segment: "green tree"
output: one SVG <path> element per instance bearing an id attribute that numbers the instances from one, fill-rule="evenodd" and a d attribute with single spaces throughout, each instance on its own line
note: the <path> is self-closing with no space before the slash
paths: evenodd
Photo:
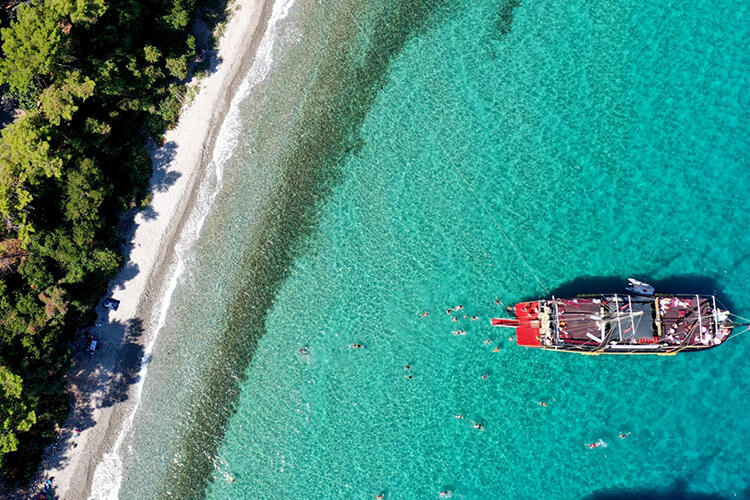
<path id="1" fill-rule="evenodd" d="M 17 450 L 18 443 L 17 433 L 29 430 L 36 421 L 35 411 L 27 409 L 27 405 L 22 400 L 22 380 L 20 376 L 14 374 L 4 366 L 0 366 L 0 455 Z"/>
<path id="2" fill-rule="evenodd" d="M 40 106 L 42 111 L 49 122 L 55 125 L 59 125 L 62 119 L 68 121 L 72 119 L 73 114 L 78 108 L 75 102 L 85 100 L 93 94 L 95 85 L 93 80 L 87 77 L 82 76 L 79 71 L 70 71 L 59 84 L 53 84 L 43 90 L 40 96 Z"/>
<path id="3" fill-rule="evenodd" d="M 27 207 L 33 199 L 31 187 L 37 185 L 45 177 L 60 177 L 62 171 L 63 161 L 51 154 L 49 140 L 50 127 L 36 113 L 30 113 L 17 120 L 3 129 L 0 141 L 0 213 L 8 224 L 16 228 L 23 245 L 27 244 L 33 228 L 28 224 Z"/>
<path id="4" fill-rule="evenodd" d="M 0 83 L 9 85 L 12 91 L 26 93 L 38 82 L 49 76 L 59 68 L 67 51 L 67 46 L 60 22 L 60 16 L 57 9 L 43 8 L 25 4 L 18 7 L 16 21 L 8 28 L 1 29 L 3 57 L 0 61 Z"/>

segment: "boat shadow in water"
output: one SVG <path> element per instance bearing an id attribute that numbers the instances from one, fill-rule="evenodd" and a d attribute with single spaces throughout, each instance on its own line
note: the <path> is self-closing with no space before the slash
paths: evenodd
<path id="1" fill-rule="evenodd" d="M 677 480 L 670 486 L 664 489 L 609 489 L 599 491 L 585 497 L 584 500 L 630 500 L 634 499 L 647 500 L 728 500 L 728 496 L 712 493 L 705 493 L 688 491 L 688 483 L 683 480 Z M 750 488 L 742 491 L 738 498 L 747 498 L 750 493 Z"/>
<path id="2" fill-rule="evenodd" d="M 720 307 L 722 305 L 731 311 L 736 310 L 732 301 L 719 290 L 719 283 L 714 277 L 692 274 L 684 275 L 673 275 L 660 279 L 653 279 L 646 275 L 614 276 L 582 276 L 561 284 L 550 291 L 550 295 L 558 297 L 574 297 L 578 295 L 593 294 L 626 293 L 625 286 L 629 277 L 651 284 L 655 289 L 657 294 L 662 293 L 715 295 Z M 533 297 L 525 297 L 522 301 L 539 299 L 541 297 L 535 296 Z"/>

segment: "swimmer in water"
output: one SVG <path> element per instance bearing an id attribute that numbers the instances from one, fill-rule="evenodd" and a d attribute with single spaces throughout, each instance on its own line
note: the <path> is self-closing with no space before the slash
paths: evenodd
<path id="1" fill-rule="evenodd" d="M 413 375 L 412 374 L 409 374 L 405 375 L 405 378 L 410 379 L 414 378 L 413 377 Z"/>
<path id="2" fill-rule="evenodd" d="M 440 496 L 446 498 L 450 498 L 452 495 L 452 490 L 442 490 L 444 491 L 440 491 Z"/>
<path id="3" fill-rule="evenodd" d="M 480 431 L 484 431 L 485 429 L 482 425 L 476 422 L 472 421 L 472 427 Z"/>
<path id="4" fill-rule="evenodd" d="M 375 496 L 376 500 L 384 500 L 385 496 L 385 494 L 384 493 L 380 493 L 376 497 Z"/>
<path id="5" fill-rule="evenodd" d="M 351 348 L 361 348 L 366 349 L 367 347 L 368 346 L 361 344 L 357 343 L 353 343 L 348 346 Z"/>
<path id="6" fill-rule="evenodd" d="M 482 374 L 480 378 L 484 381 L 487 380 L 488 376 L 488 374 L 484 373 L 486 374 Z"/>
<path id="7" fill-rule="evenodd" d="M 411 369 L 411 365 L 406 365 L 405 364 L 404 369 L 407 370 Z"/>
<path id="8" fill-rule="evenodd" d="M 453 310 L 456 311 L 456 312 L 464 309 L 464 307 L 463 305 L 459 305 L 455 307 L 454 306 Z"/>
<path id="9" fill-rule="evenodd" d="M 471 316 L 470 320 L 473 321 L 475 321 L 479 319 L 479 317 L 475 315 L 476 316 Z"/>
<path id="10" fill-rule="evenodd" d="M 548 403 L 543 401 L 539 401 L 541 402 L 536 403 L 540 406 L 544 407 L 548 407 Z"/>
<path id="11" fill-rule="evenodd" d="M 593 443 L 586 443 L 584 444 L 590 448 L 590 449 L 594 449 L 600 447 L 605 447 L 608 445 L 601 439 L 600 438 L 597 442 Z"/>
<path id="12" fill-rule="evenodd" d="M 492 342 L 493 341 L 489 338 L 487 338 L 486 340 L 485 338 L 484 344 L 487 345 L 491 344 Z"/>
<path id="13" fill-rule="evenodd" d="M 446 314 L 450 315 L 452 311 L 452 308 L 449 308 L 445 310 Z"/>
<path id="14" fill-rule="evenodd" d="M 453 417 L 457 419 L 464 419 L 464 416 L 463 415 L 459 413 L 460 414 L 454 414 Z"/>
<path id="15" fill-rule="evenodd" d="M 453 322 L 457 322 L 458 321 L 458 317 L 452 317 L 451 321 Z"/>
<path id="16" fill-rule="evenodd" d="M 307 346 L 303 346 L 297 351 L 301 354 L 306 356 L 309 355 L 309 350 L 308 352 Z"/>
<path id="17" fill-rule="evenodd" d="M 493 350 L 493 353 L 496 353 L 500 351 L 500 348 L 496 346 Z"/>
<path id="18" fill-rule="evenodd" d="M 631 433 L 632 432 L 629 432 L 625 433 L 620 433 L 618 437 L 621 439 L 624 439 L 628 437 Z"/>
<path id="19" fill-rule="evenodd" d="M 465 314 L 464 317 L 464 319 L 469 319 L 469 315 L 467 314 Z"/>
<path id="20" fill-rule="evenodd" d="M 428 311 L 426 311 L 422 313 L 421 312 L 420 317 L 425 318 L 423 317 L 428 317 L 430 314 L 430 312 Z"/>
<path id="21" fill-rule="evenodd" d="M 452 335 L 457 336 L 462 336 L 466 335 L 466 332 L 462 330 L 456 330 L 451 332 L 454 334 Z"/>

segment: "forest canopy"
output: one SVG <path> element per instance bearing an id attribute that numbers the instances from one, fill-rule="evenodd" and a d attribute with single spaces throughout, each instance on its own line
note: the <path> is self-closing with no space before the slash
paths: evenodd
<path id="1" fill-rule="evenodd" d="M 75 337 L 94 320 L 94 308 L 110 279 L 123 262 L 116 228 L 121 214 L 140 205 L 146 197 L 152 166 L 145 144 L 149 137 L 158 141 L 163 131 L 175 122 L 185 94 L 184 80 L 197 57 L 195 40 L 190 31 L 197 12 L 214 21 L 221 19 L 222 2 L 193 0 L 5 0 L 1 35 L 0 88 L 5 102 L 14 102 L 15 115 L 0 133 L 0 471 L 7 482 L 24 481 L 35 471 L 44 446 L 56 437 L 56 427 L 65 420 L 69 408 L 63 375 L 70 368 Z"/>

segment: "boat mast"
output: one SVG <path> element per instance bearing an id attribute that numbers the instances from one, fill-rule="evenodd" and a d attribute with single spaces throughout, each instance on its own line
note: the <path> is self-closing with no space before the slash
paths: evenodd
<path id="1" fill-rule="evenodd" d="M 554 335 L 555 341 L 555 345 L 559 344 L 560 340 L 559 335 L 560 331 L 559 312 L 558 306 L 556 298 L 552 295 L 552 300 L 555 313 L 556 328 L 555 331 Z"/>
<path id="2" fill-rule="evenodd" d="M 618 294 L 615 294 L 615 298 L 616 312 L 618 325 L 619 341 L 620 343 L 622 340 L 622 330 L 620 314 L 618 298 Z"/>
<path id="3" fill-rule="evenodd" d="M 636 341 L 637 343 L 636 332 L 636 327 L 634 319 L 634 317 L 632 309 L 632 302 L 631 297 L 632 296 L 628 295 L 628 300 L 629 312 L 631 320 L 632 329 L 633 337 Z"/>
<path id="4" fill-rule="evenodd" d="M 714 320 L 715 321 L 714 332 L 711 333 L 714 334 L 718 332 L 719 326 L 718 312 L 716 304 L 716 300 L 714 295 L 712 295 L 713 310 Z"/>
<path id="5" fill-rule="evenodd" d="M 702 336 L 703 334 L 702 330 L 703 326 L 702 323 L 701 306 L 700 299 L 699 295 L 696 295 L 697 307 L 698 318 L 699 326 L 699 335 Z"/>

